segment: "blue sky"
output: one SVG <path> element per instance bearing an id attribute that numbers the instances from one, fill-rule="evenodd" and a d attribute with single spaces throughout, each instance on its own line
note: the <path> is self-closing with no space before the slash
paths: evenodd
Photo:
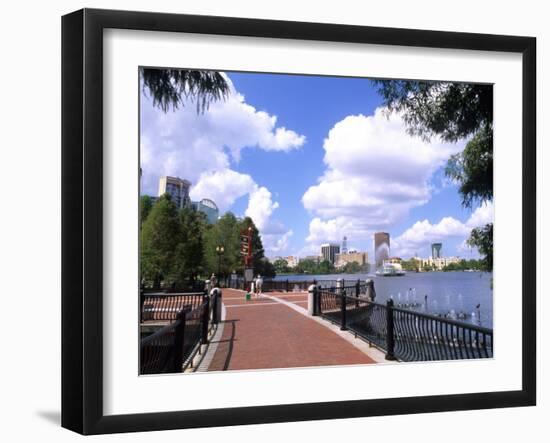
<path id="1" fill-rule="evenodd" d="M 345 234 L 348 238 L 348 246 L 369 252 L 370 262 L 373 256 L 373 231 L 384 230 L 391 234 L 391 254 L 409 257 L 415 253 L 427 257 L 431 241 L 442 241 L 444 254 L 476 258 L 477 254 L 462 245 L 471 228 L 492 220 L 492 205 L 468 210 L 462 207 L 456 185 L 446 180 L 443 170 L 447 157 L 463 149 L 465 141 L 450 145 L 434 139 L 428 142 L 409 136 L 399 115 L 386 116 L 375 85 L 369 79 L 227 72 L 233 90 L 227 101 L 214 103 L 202 116 L 197 114 L 192 104 L 173 112 L 164 113 L 153 107 L 148 97 L 142 93 L 141 120 L 142 193 L 155 194 L 160 175 L 175 175 L 192 181 L 192 198 L 211 197 L 224 211 L 229 210 L 238 215 L 250 215 L 259 227 L 268 256 L 304 255 L 315 254 L 321 243 L 341 240 Z"/>

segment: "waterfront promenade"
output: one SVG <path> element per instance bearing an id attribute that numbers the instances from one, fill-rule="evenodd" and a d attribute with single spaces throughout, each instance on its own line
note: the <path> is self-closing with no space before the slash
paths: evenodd
<path id="1" fill-rule="evenodd" d="M 348 332 L 341 332 L 338 327 L 318 318 L 307 315 L 307 292 L 271 292 L 246 301 L 244 291 L 233 289 L 223 289 L 224 321 L 220 324 L 221 328 L 212 340 L 199 370 L 210 371 L 282 368 L 341 365 L 367 364 L 385 361 L 383 354 Z"/>

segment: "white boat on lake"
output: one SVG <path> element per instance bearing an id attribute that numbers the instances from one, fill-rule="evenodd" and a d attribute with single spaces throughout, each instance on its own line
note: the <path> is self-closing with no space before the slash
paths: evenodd
<path id="1" fill-rule="evenodd" d="M 383 266 L 376 271 L 376 275 L 379 276 L 390 277 L 403 276 L 407 273 L 402 269 L 402 266 L 398 263 L 385 263 Z"/>

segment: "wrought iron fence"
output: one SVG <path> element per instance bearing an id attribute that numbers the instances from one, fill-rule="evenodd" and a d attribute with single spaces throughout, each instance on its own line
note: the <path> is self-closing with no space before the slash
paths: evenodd
<path id="1" fill-rule="evenodd" d="M 301 291 L 299 292 L 307 291 L 310 286 L 314 284 L 325 287 L 336 287 L 336 280 L 326 280 L 322 281 L 310 280 L 291 280 L 287 279 L 285 280 L 264 280 L 262 287 L 262 292 L 270 292 L 274 291 L 281 292 L 292 292 Z"/>
<path id="2" fill-rule="evenodd" d="M 155 286 L 145 283 L 141 287 L 142 292 L 147 293 L 175 293 L 198 292 L 202 292 L 206 289 L 206 285 L 205 280 L 195 279 L 196 280 L 191 280 L 178 284 L 169 285 Z"/>
<path id="3" fill-rule="evenodd" d="M 185 313 L 182 309 L 178 315 L 179 318 L 175 321 L 157 331 L 153 334 L 141 340 L 140 345 L 140 374 L 154 374 L 174 372 L 179 372 L 177 368 L 182 364 L 181 357 L 176 357 L 176 349 L 180 349 L 185 327 Z M 176 343 L 181 344 L 176 347 Z"/>
<path id="4" fill-rule="evenodd" d="M 315 285 L 320 288 L 335 290 L 342 287 L 349 291 L 358 287 L 360 288 L 360 293 L 364 294 L 366 290 L 366 282 L 358 279 L 351 279 L 347 280 L 341 279 L 337 280 L 333 279 L 305 280 L 292 280 L 288 279 L 284 280 L 268 280 L 263 281 L 262 290 L 265 292 L 278 291 L 282 292 L 307 291 L 311 285 Z"/>
<path id="5" fill-rule="evenodd" d="M 339 285 L 338 280 L 317 280 L 319 281 L 315 281 L 315 283 L 318 287 L 325 288 L 335 288 Z"/>
<path id="6" fill-rule="evenodd" d="M 209 333 L 218 320 L 218 311 L 221 307 L 221 292 L 213 292 L 210 297 L 205 296 L 200 304 L 194 308 L 186 306 L 178 311 L 174 321 L 160 329 L 151 335 L 141 340 L 140 347 L 140 374 L 148 374 L 182 372 L 192 364 L 194 356 L 200 351 L 200 345 L 208 342 Z"/>
<path id="7" fill-rule="evenodd" d="M 157 292 L 155 293 L 148 293 L 142 292 L 140 296 L 141 298 L 141 322 L 150 321 L 174 321 L 179 312 L 184 308 L 195 309 L 203 302 L 206 292 L 172 293 Z"/>
<path id="8" fill-rule="evenodd" d="M 244 277 L 240 275 L 236 275 L 232 276 L 230 275 L 220 277 L 217 284 L 220 288 L 224 288 L 243 289 L 245 286 L 245 282 Z"/>
<path id="9" fill-rule="evenodd" d="M 314 314 L 319 315 L 339 325 L 344 330 L 348 329 L 371 344 L 385 351 L 387 360 L 397 359 L 404 361 L 420 361 L 489 358 L 493 358 L 493 330 L 470 324 L 395 307 L 391 299 L 385 304 L 380 304 L 373 301 L 372 295 L 368 297 L 357 293 L 353 296 L 348 295 L 354 287 L 346 287 L 340 290 L 318 289 L 314 292 Z"/>

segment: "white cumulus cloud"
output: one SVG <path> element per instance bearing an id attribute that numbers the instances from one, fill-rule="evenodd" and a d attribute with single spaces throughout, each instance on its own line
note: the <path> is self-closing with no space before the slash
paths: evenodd
<path id="1" fill-rule="evenodd" d="M 359 220 L 344 216 L 340 216 L 332 219 L 324 220 L 318 217 L 312 219 L 309 226 L 309 234 L 305 241 L 319 245 L 325 242 L 340 242 L 342 239 L 343 233 L 354 232 L 354 241 L 367 238 L 373 231 L 369 227 L 367 223 L 363 223 Z"/>
<path id="2" fill-rule="evenodd" d="M 485 202 L 474 211 L 466 223 L 470 228 L 480 227 L 493 222 L 494 218 L 494 209 L 493 202 Z"/>
<path id="3" fill-rule="evenodd" d="M 412 255 L 416 253 L 427 249 L 432 242 L 443 242 L 447 239 L 452 238 L 464 238 L 456 251 L 463 252 L 470 249 L 466 244 L 466 240 L 470 235 L 472 229 L 476 227 L 480 227 L 493 221 L 493 205 L 491 201 L 482 205 L 476 209 L 465 223 L 462 222 L 452 217 L 444 217 L 438 223 L 432 224 L 427 219 L 418 221 L 399 236 L 392 240 L 392 253 L 403 256 Z"/>
<path id="4" fill-rule="evenodd" d="M 252 218 L 260 233 L 266 254 L 283 253 L 289 247 L 289 238 L 293 235 L 293 231 L 286 228 L 283 223 L 272 219 L 273 212 L 279 207 L 279 202 L 273 201 L 272 194 L 266 187 L 258 185 L 251 176 L 227 169 L 222 171 L 208 172 L 201 174 L 197 183 L 191 190 L 191 199 L 196 200 L 204 198 L 209 198 L 216 202 L 222 213 L 233 205 L 237 199 L 248 195 L 248 204 L 244 215 Z"/>
<path id="5" fill-rule="evenodd" d="M 412 137 L 407 133 L 405 125 L 399 115 L 392 114 L 387 118 L 383 108 L 378 108 L 372 116 L 356 115 L 346 117 L 332 128 L 324 142 L 326 171 L 320 179 L 318 184 L 311 187 L 304 193 L 303 202 L 305 208 L 325 218 L 340 215 L 360 216 L 371 219 L 371 224 L 383 226 L 390 224 L 405 214 L 411 208 L 425 203 L 429 200 L 431 193 L 430 179 L 435 171 L 444 164 L 450 155 L 463 150 L 463 143 L 452 144 L 437 141 L 427 142 L 417 137 Z"/>
<path id="6" fill-rule="evenodd" d="M 286 251 L 289 245 L 289 239 L 293 234 L 293 230 L 287 230 L 281 222 L 272 219 L 273 212 L 279 207 L 279 203 L 273 200 L 271 192 L 265 187 L 257 187 L 250 193 L 248 205 L 244 215 L 251 217 L 258 228 L 261 234 L 263 246 L 268 256 Z"/>
<path id="7" fill-rule="evenodd" d="M 279 202 L 273 202 L 271 192 L 265 187 L 257 187 L 250 195 L 248 206 L 245 212 L 245 215 L 251 217 L 258 229 L 263 230 L 268 227 L 268 224 L 273 211 L 279 207 Z"/>
<path id="8" fill-rule="evenodd" d="M 250 175 L 240 173 L 230 169 L 224 169 L 222 170 L 205 172 L 200 175 L 197 182 L 191 188 L 190 195 L 193 200 L 199 200 L 203 198 L 208 198 L 214 201 L 217 205 L 221 212 L 225 212 L 229 208 L 230 208 L 237 199 L 254 191 L 258 187 Z"/>
<path id="9" fill-rule="evenodd" d="M 144 92 L 141 96 L 141 139 L 140 148 L 142 175 L 141 182 L 143 193 L 156 195 L 159 176 L 170 175 L 188 179 L 194 184 L 204 172 L 221 171 L 230 168 L 232 163 L 238 162 L 243 149 L 256 149 L 285 152 L 300 148 L 305 142 L 305 136 L 299 134 L 290 129 L 277 125 L 277 117 L 246 103 L 244 96 L 236 91 L 230 81 L 230 93 L 226 100 L 214 101 L 204 113 L 197 113 L 195 103 L 187 102 L 177 110 L 165 112 L 153 106 L 152 101 Z"/>
<path id="10" fill-rule="evenodd" d="M 412 255 L 429 247 L 432 242 L 440 242 L 451 237 L 467 237 L 471 230 L 463 223 L 452 217 L 445 217 L 438 223 L 432 224 L 426 219 L 415 223 L 402 234 L 391 241 L 391 249 L 393 254 L 404 256 Z"/>
<path id="11" fill-rule="evenodd" d="M 358 115 L 348 116 L 336 124 L 329 132 L 323 146 L 325 151 L 324 161 L 326 168 L 318 183 L 307 189 L 302 198 L 303 206 L 316 216 L 310 224 L 309 242 L 335 241 L 346 235 L 355 239 L 366 239 L 373 231 L 387 229 L 394 223 L 407 216 L 409 209 L 428 203 L 434 190 L 431 181 L 435 171 L 444 165 L 450 155 L 462 151 L 465 142 L 445 143 L 438 140 L 426 141 L 408 134 L 404 123 L 399 115 L 392 114 L 388 117 L 384 108 L 378 108 L 372 116 Z"/>
<path id="12" fill-rule="evenodd" d="M 226 100 L 213 102 L 204 113 L 197 113 L 195 104 L 188 101 L 177 110 L 165 112 L 153 106 L 152 101 L 144 92 L 141 96 L 140 166 L 142 170 L 141 189 L 142 194 L 157 195 L 159 177 L 167 175 L 188 179 L 192 184 L 190 194 L 193 201 L 208 197 L 215 202 L 222 213 L 230 209 L 237 199 L 248 195 L 249 203 L 245 214 L 251 217 L 257 225 L 264 240 L 265 249 L 282 250 L 287 248 L 292 231 L 285 228 L 283 224 L 270 218 L 280 204 L 272 200 L 271 192 L 266 188 L 258 185 L 252 176 L 234 170 L 234 165 L 239 161 L 242 149 L 258 149 L 283 152 L 299 149 L 306 141 L 305 136 L 277 124 L 277 117 L 247 103 L 244 96 L 235 89 L 228 76 L 230 92 Z"/>
<path id="13" fill-rule="evenodd" d="M 262 241 L 267 255 L 271 256 L 288 252 L 289 244 L 289 239 L 293 234 L 293 230 L 289 230 L 281 234 L 262 234 Z"/>

